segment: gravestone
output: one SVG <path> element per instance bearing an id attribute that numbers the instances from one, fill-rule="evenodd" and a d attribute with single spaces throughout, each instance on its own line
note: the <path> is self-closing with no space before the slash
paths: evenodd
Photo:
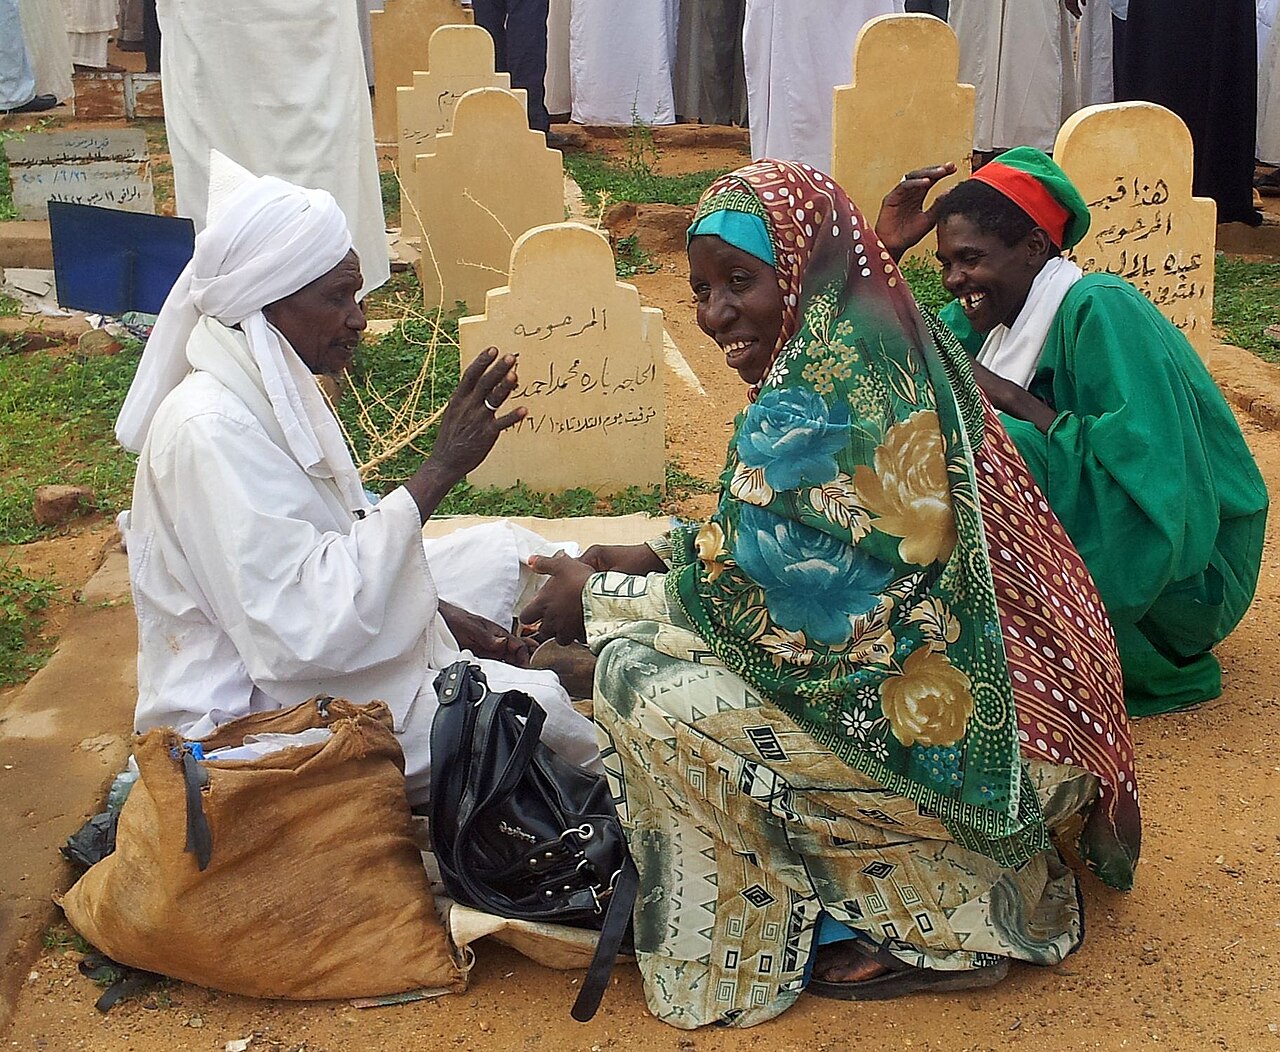
<path id="1" fill-rule="evenodd" d="M 456 105 L 452 132 L 435 136 L 434 152 L 417 156 L 415 177 L 420 220 L 424 229 L 417 267 L 426 307 L 452 309 L 456 301 L 464 301 L 470 311 L 481 310 L 487 291 L 506 282 L 512 247 L 521 234 L 533 227 L 564 220 L 564 185 L 561 153 L 546 147 L 544 134 L 528 129 L 525 103 L 511 92 L 493 87 L 468 91 Z"/>
<path id="2" fill-rule="evenodd" d="M 457 102 L 466 91 L 483 87 L 510 89 L 510 74 L 494 72 L 494 42 L 487 31 L 478 26 L 446 25 L 437 29 L 430 38 L 426 71 L 413 72 L 411 86 L 396 88 L 396 107 L 398 130 L 398 168 L 401 185 L 401 237 L 416 238 L 422 235 L 415 211 L 417 202 L 412 195 L 417 154 L 432 152 L 435 136 L 451 130 L 453 114 Z M 515 92 L 525 105 L 525 92 Z"/>
<path id="3" fill-rule="evenodd" d="M 501 436 L 491 454 L 467 479 L 476 486 L 510 486 L 519 481 L 542 492 L 560 492 L 580 485 L 608 495 L 632 486 L 662 485 L 664 474 L 663 324 L 661 310 L 642 307 L 635 286 L 616 281 L 613 255 L 605 236 L 579 223 L 558 223 L 525 231 L 511 253 L 509 286 L 488 292 L 484 315 L 462 319 L 458 325 L 462 360 L 466 364 L 491 345 L 504 354 L 518 353 L 519 385 L 506 404 L 528 408 L 528 416 Z"/>
<path id="4" fill-rule="evenodd" d="M 1088 202 L 1092 218 L 1090 230 L 1070 255 L 1086 272 L 1105 271 L 1122 277 L 1142 290 L 1160 310 L 1184 332 L 1203 359 L 1211 349 L 1215 258 L 1216 206 L 1212 199 L 1192 197 L 1193 145 L 1189 131 L 1177 114 L 1157 105 L 1140 101 L 1087 107 L 1073 115 L 1060 129 L 1053 154 Z"/>
<path id="5" fill-rule="evenodd" d="M 15 206 L 22 220 L 47 220 L 48 201 L 61 201 L 149 213 L 156 212 L 145 132 L 138 129 L 91 129 L 80 131 L 34 134 L 5 143 Z"/>
<path id="6" fill-rule="evenodd" d="M 927 206 L 970 173 L 975 103 L 975 87 L 958 83 L 959 49 L 957 38 L 946 22 L 926 14 L 882 15 L 867 22 L 858 35 L 853 56 L 853 84 L 834 88 L 832 176 L 873 224 L 883 198 L 909 170 L 952 161 L 958 172 L 934 187 L 926 201 Z M 907 258 L 933 258 L 937 238 L 933 233 L 907 253 Z"/>
<path id="7" fill-rule="evenodd" d="M 411 85 L 414 71 L 427 68 L 430 37 L 438 27 L 450 24 L 472 24 L 472 11 L 457 0 L 386 0 L 384 10 L 369 12 L 375 83 L 373 112 L 375 138 L 380 144 L 396 141 L 396 88 Z"/>

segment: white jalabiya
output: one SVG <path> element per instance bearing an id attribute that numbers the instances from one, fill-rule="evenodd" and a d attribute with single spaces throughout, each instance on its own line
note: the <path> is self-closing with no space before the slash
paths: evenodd
<path id="1" fill-rule="evenodd" d="M 628 0 L 624 3 L 608 3 L 597 0 L 573 0 L 570 19 L 570 64 L 572 120 L 578 123 L 626 126 L 633 124 L 662 125 L 675 122 L 673 83 L 680 0 Z"/>
<path id="2" fill-rule="evenodd" d="M 547 53 L 546 75 L 544 79 L 545 105 L 549 114 L 558 115 L 571 113 L 572 107 L 570 56 L 570 23 L 572 0 L 549 0 L 548 10 Z"/>
<path id="3" fill-rule="evenodd" d="M 29 55 L 35 76 L 37 94 L 53 94 L 61 101 L 67 101 L 73 97 L 73 59 L 62 5 L 44 0 L 19 0 L 23 33 L 27 43 Z"/>
<path id="4" fill-rule="evenodd" d="M 107 50 L 111 31 L 117 28 L 117 9 L 116 0 L 62 0 L 70 46 L 75 64 L 99 68 L 107 66 Z"/>
<path id="5" fill-rule="evenodd" d="M 747 0 L 743 33 L 743 42 L 752 156 L 804 162 L 826 172 L 832 167 L 832 116 L 834 87 L 852 82 L 854 44 L 863 25 L 874 16 L 904 12 L 903 0 Z"/>
<path id="6" fill-rule="evenodd" d="M 1084 7 L 1077 28 L 1076 89 L 1077 100 L 1080 107 L 1114 102 L 1114 46 L 1111 7 L 1102 0 L 1094 0 Z"/>
<path id="7" fill-rule="evenodd" d="M 1259 58 L 1257 131 L 1257 158 L 1273 165 L 1280 165 L 1280 0 L 1258 0 Z"/>
<path id="8" fill-rule="evenodd" d="M 1072 41 L 1074 20 L 1067 14 L 1060 0 L 951 0 L 948 19 L 960 42 L 959 80 L 976 87 L 974 149 L 986 152 L 1027 144 L 1051 152 L 1058 128 L 1077 107 Z"/>
<path id="9" fill-rule="evenodd" d="M 143 434 L 132 508 L 121 516 L 139 625 L 137 730 L 171 725 L 193 739 L 247 713 L 287 706 L 320 693 L 388 703 L 404 750 L 411 798 L 421 800 L 429 784 L 429 742 L 436 671 L 463 655 L 437 610 L 443 596 L 503 624 L 523 587 L 521 558 L 548 546 L 528 533 L 498 523 L 478 537 L 461 535 L 423 544 L 416 504 L 402 487 L 372 506 L 363 490 L 332 415 L 281 334 L 258 325 L 262 305 L 301 286 L 342 258 L 350 239 L 334 231 L 342 216 L 330 197 L 262 178 L 234 192 L 200 237 L 188 282 L 168 300 L 139 373 L 140 390 L 119 426 L 125 438 Z M 527 690 L 548 710 L 547 742 L 574 762 L 589 762 L 597 755 L 593 725 L 574 711 L 554 675 L 482 660 L 492 686 Z M 152 408 L 155 395 L 168 385 L 178 355 L 187 373 Z M 292 283 L 275 278 L 279 269 L 293 273 Z"/>
<path id="10" fill-rule="evenodd" d="M 996 374 L 1024 388 L 1028 388 L 1037 368 L 1050 327 L 1070 288 L 1083 276 L 1080 267 L 1064 257 L 1057 257 L 1048 261 L 1034 279 L 1029 291 L 1027 300 L 1011 327 L 1001 324 L 989 333 L 978 354 L 978 361 Z"/>
<path id="11" fill-rule="evenodd" d="M 366 293 L 389 277 L 389 262 L 369 98 L 356 10 L 352 0 L 218 0 L 158 0 L 157 12 L 164 41 L 161 59 L 168 141 L 173 163 L 177 211 L 204 228 L 211 149 L 217 149 L 253 171 L 333 193 L 346 217 L 360 259 Z"/>
<path id="12" fill-rule="evenodd" d="M 24 36 L 17 0 L 0 0 L 0 107 L 9 108 L 27 104 L 35 94 L 35 78 Z"/>

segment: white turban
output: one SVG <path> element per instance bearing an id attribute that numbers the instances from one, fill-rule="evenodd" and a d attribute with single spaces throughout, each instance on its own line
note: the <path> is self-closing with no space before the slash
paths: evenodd
<path id="1" fill-rule="evenodd" d="M 183 271 L 163 305 L 116 423 L 116 436 L 127 449 L 140 451 L 158 406 L 190 371 L 186 346 L 201 316 L 242 329 L 292 456 L 312 475 L 335 478 L 349 486 L 355 470 L 340 430 L 305 365 L 261 311 L 264 307 L 296 292 L 338 265 L 353 247 L 343 212 L 328 191 L 304 189 L 274 177 L 255 177 L 215 153 L 213 167 L 238 184 L 227 195 L 210 203 L 209 225 L 196 237 L 193 258 Z"/>

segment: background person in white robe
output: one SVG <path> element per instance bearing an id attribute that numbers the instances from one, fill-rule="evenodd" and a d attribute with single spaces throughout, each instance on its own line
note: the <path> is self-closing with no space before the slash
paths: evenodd
<path id="1" fill-rule="evenodd" d="M 389 277 L 389 260 L 369 96 L 355 3 L 344 0 L 158 0 L 157 11 L 164 42 L 161 59 L 166 128 L 174 172 L 177 212 L 203 227 L 208 196 L 210 149 L 218 150 L 253 171 L 332 192 L 348 221 L 361 262 L 366 294 Z"/>
<path id="2" fill-rule="evenodd" d="M 37 95 L 52 95 L 60 102 L 68 102 L 74 95 L 72 54 L 62 5 L 48 0 L 18 0 L 21 17 L 22 31 L 35 77 Z"/>
<path id="3" fill-rule="evenodd" d="M 522 419 L 526 410 L 503 405 L 516 384 L 515 359 L 490 349 L 466 370 L 439 423 L 434 450 L 412 477 L 373 505 L 367 497 L 336 422 L 312 374 L 342 370 L 353 358 L 365 321 L 357 300 L 362 275 L 343 216 L 330 194 L 240 172 L 222 205 L 212 205 L 209 226 L 197 237 L 194 255 L 164 305 L 115 428 L 122 445 L 140 452 L 132 508 L 121 516 L 139 628 L 137 731 L 168 725 L 195 739 L 246 713 L 286 707 L 324 692 L 359 702 L 386 701 L 404 752 L 410 800 L 420 802 L 429 787 L 429 747 L 436 673 L 470 649 L 496 688 L 519 687 L 534 695 L 548 713 L 544 740 L 572 762 L 591 762 L 598 754 L 593 726 L 574 711 L 554 674 L 504 663 L 524 659 L 524 644 L 499 624 L 445 603 L 447 581 L 466 580 L 474 595 L 489 598 L 489 615 L 510 626 L 522 569 L 517 552 L 531 536 L 491 526 L 465 562 L 457 558 L 467 539 L 424 546 L 420 528 L 454 484 L 483 460 L 501 431 Z"/>
<path id="4" fill-rule="evenodd" d="M 675 123 L 674 80 L 680 0 L 573 0 L 570 19 L 570 65 L 572 120 L 579 124 L 629 126 L 633 124 L 662 125 Z"/>
<path id="5" fill-rule="evenodd" d="M 904 12 L 902 0 L 747 0 L 743 40 L 752 157 L 804 162 L 826 172 L 832 168 L 832 119 L 834 87 L 851 83 L 855 40 L 863 25 L 874 16 Z"/>
<path id="6" fill-rule="evenodd" d="M 951 0 L 948 20 L 960 43 L 959 81 L 976 87 L 974 152 L 989 154 L 1026 144 L 1050 152 L 1060 126 L 1077 107 L 1073 44 L 1074 22 L 1061 0 Z"/>
<path id="7" fill-rule="evenodd" d="M 61 0 L 74 63 L 78 66 L 90 69 L 104 69 L 108 67 L 107 50 L 111 34 L 117 27 L 116 0 Z"/>
<path id="8" fill-rule="evenodd" d="M 1259 71 L 1258 78 L 1257 158 L 1269 165 L 1280 166 L 1280 0 L 1258 0 Z M 1266 196 L 1280 196 L 1280 170 L 1262 177 L 1255 183 Z"/>

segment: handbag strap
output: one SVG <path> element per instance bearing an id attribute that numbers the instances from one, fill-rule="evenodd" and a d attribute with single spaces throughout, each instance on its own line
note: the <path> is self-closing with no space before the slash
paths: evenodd
<path id="1" fill-rule="evenodd" d="M 609 981 L 632 917 L 633 908 L 639 885 L 638 871 L 628 853 L 623 859 L 612 892 L 593 957 L 571 1012 L 572 1017 L 579 1022 L 588 1022 L 597 1011 Z"/>

